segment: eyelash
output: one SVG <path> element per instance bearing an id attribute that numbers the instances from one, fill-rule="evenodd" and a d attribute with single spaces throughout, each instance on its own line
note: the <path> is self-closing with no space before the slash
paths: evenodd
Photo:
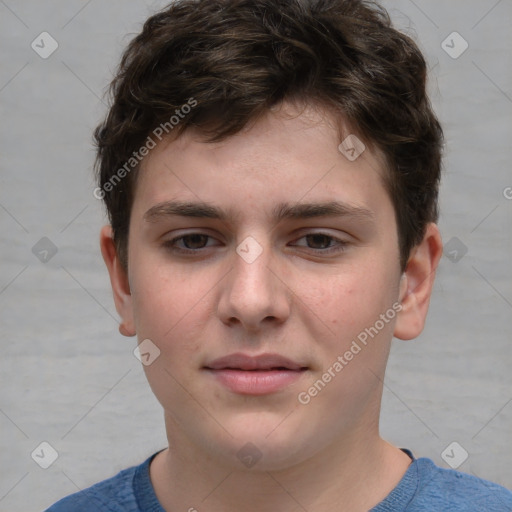
<path id="1" fill-rule="evenodd" d="M 348 242 L 339 239 L 326 233 L 318 232 L 313 233 L 309 233 L 297 239 L 297 241 L 309 237 L 319 236 L 328 239 L 329 244 L 335 241 L 336 245 L 324 249 L 306 248 L 318 254 L 328 254 L 344 252 L 349 244 Z M 167 249 L 180 254 L 197 254 L 208 248 L 209 246 L 202 247 L 197 249 L 189 249 L 176 247 L 176 243 L 185 239 L 188 237 L 199 236 L 206 237 L 213 240 L 213 236 L 198 232 L 185 234 L 168 241 L 164 242 L 163 246 Z"/>

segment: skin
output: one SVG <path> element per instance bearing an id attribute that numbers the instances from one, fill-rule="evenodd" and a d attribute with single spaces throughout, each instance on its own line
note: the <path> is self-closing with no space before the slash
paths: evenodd
<path id="1" fill-rule="evenodd" d="M 190 130 L 177 139 L 162 142 L 146 157 L 138 179 L 130 223 L 127 273 L 120 265 L 108 225 L 101 232 L 101 249 L 109 271 L 122 334 L 150 340 L 160 349 L 160 356 L 144 369 L 153 392 L 163 406 L 169 447 L 154 458 L 149 472 L 158 499 L 166 510 L 250 511 L 366 511 L 381 501 L 397 485 L 411 461 L 408 456 L 379 436 L 379 416 L 384 374 L 392 336 L 409 340 L 421 334 L 443 245 L 436 224 L 428 225 L 423 241 L 412 250 L 405 273 L 400 270 L 397 228 L 393 207 L 381 180 L 385 170 L 382 155 L 368 149 L 352 163 L 337 148 L 350 129 L 337 125 L 331 114 L 311 105 L 304 109 L 287 103 L 221 143 L 205 143 L 200 134 Z M 203 369 L 209 360 L 234 353 L 279 353 L 307 367 L 298 380 L 282 390 L 261 397 L 233 393 Z M 370 327 L 397 302 L 403 309 L 305 406 L 298 401 L 298 394 L 308 390 L 366 328 Z M 277 204 L 322 203 L 333 201 L 366 210 L 367 214 L 284 219 L 278 222 L 271 215 Z M 149 210 L 168 201 L 206 202 L 233 214 L 225 220 L 169 215 L 146 215 Z M 250 264 L 235 251 L 249 235 L 257 241 L 263 252 Z M 249 441 L 263 455 L 252 468 L 245 467 L 236 454 Z M 191 237 L 172 242 L 176 237 L 200 233 L 209 237 Z M 188 248 L 196 253 L 178 253 L 176 248 Z"/>

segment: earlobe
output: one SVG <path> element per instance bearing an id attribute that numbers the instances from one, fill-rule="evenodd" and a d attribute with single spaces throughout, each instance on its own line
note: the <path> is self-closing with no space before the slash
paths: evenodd
<path id="1" fill-rule="evenodd" d="M 129 282 L 127 274 L 121 263 L 117 254 L 117 250 L 112 235 L 112 230 L 111 226 L 104 226 L 101 231 L 100 236 L 100 244 L 102 255 L 108 270 L 116 309 L 121 318 L 119 327 L 119 331 L 122 335 L 131 337 L 136 335 L 133 314 L 133 305 Z"/>
<path id="2" fill-rule="evenodd" d="M 430 223 L 427 228 L 422 242 L 412 250 L 405 270 L 401 278 L 399 296 L 402 307 L 395 325 L 394 336 L 404 340 L 412 339 L 418 336 L 423 330 L 433 288 L 436 269 L 442 254 L 442 242 L 438 227 L 435 223 Z"/>

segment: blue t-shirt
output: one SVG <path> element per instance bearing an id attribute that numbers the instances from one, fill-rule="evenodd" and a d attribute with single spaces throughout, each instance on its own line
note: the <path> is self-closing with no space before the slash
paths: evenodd
<path id="1" fill-rule="evenodd" d="M 416 459 L 409 450 L 403 449 L 413 460 L 402 479 L 384 500 L 368 512 L 512 512 L 512 492 L 501 486 L 465 473 L 439 467 L 431 460 L 427 458 Z M 165 512 L 155 494 L 150 480 L 149 465 L 156 453 L 140 465 L 123 470 L 113 477 L 98 483 L 84 490 L 65 497 L 44 512 L 82 512 L 86 511 L 105 512 Z"/>

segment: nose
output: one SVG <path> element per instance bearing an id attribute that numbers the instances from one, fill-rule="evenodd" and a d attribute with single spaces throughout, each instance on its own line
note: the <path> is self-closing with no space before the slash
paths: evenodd
<path id="1" fill-rule="evenodd" d="M 290 315 L 290 302 L 291 292 L 280 275 L 281 273 L 269 246 L 259 246 L 258 251 L 249 243 L 249 245 L 240 244 L 238 250 L 233 256 L 233 268 L 222 281 L 221 294 L 218 305 L 218 314 L 223 323 L 229 326 L 238 325 L 247 331 L 257 332 L 271 325 L 282 325 Z"/>

